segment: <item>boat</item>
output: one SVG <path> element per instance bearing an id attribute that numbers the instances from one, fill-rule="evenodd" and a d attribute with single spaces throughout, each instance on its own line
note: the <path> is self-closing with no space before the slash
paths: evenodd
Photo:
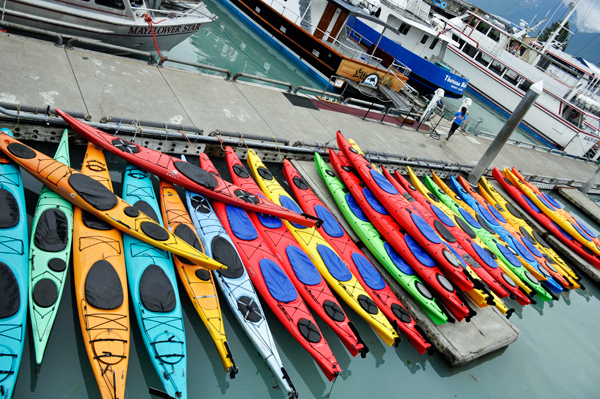
<path id="1" fill-rule="evenodd" d="M 403 229 L 427 251 L 451 282 L 464 291 L 470 290 L 474 288 L 473 284 L 463 272 L 459 261 L 444 245 L 440 237 L 418 213 L 414 211 L 408 202 L 382 174 L 374 169 L 367 160 L 358 153 L 338 130 L 337 135 L 337 142 L 339 147 L 371 192 Z"/>
<path id="2" fill-rule="evenodd" d="M 454 230 L 454 237 L 460 237 L 469 244 L 463 246 L 472 258 L 490 274 L 501 285 L 503 289 L 510 293 L 509 297 L 516 300 L 522 305 L 526 305 L 531 303 L 529 297 L 519 289 L 517 282 L 521 280 L 509 269 L 503 270 L 496 261 L 497 257 L 491 252 L 483 242 L 469 226 L 456 214 L 433 194 L 429 190 L 419 179 L 410 167 L 407 167 L 412 184 L 408 187 L 414 187 L 423 197 L 416 196 L 418 201 L 433 201 L 435 208 L 432 207 L 433 213 L 438 214 L 436 208 L 445 214 L 447 218 L 440 214 L 439 219 L 446 227 L 458 226 L 460 231 Z M 493 289 L 495 285 L 489 286 Z"/>
<path id="3" fill-rule="evenodd" d="M 73 219 L 73 208 L 71 204 L 44 186 L 40 192 L 32 223 L 32 233 L 29 249 L 30 284 L 29 291 L 29 311 L 31 321 L 36 363 L 36 373 L 38 372 L 43 360 L 44 354 L 59 306 L 66 280 L 72 245 Z M 68 130 L 65 129 L 54 158 L 68 166 L 70 163 L 68 137 Z"/>
<path id="4" fill-rule="evenodd" d="M 358 19 L 351 15 L 347 23 L 351 30 L 349 36 L 364 48 L 367 52 L 383 59 L 391 57 L 410 69 L 407 83 L 422 95 L 433 95 L 437 89 L 443 89 L 445 97 L 462 98 L 469 80 L 459 72 L 446 64 L 444 59 L 449 47 L 457 45 L 450 37 L 443 35 L 443 24 L 440 19 L 434 16 L 429 5 L 422 0 L 413 1 L 401 0 L 381 0 L 379 10 L 376 15 L 385 25 L 368 20 Z"/>
<path id="5" fill-rule="evenodd" d="M 173 263 L 169 253 L 129 235 L 123 235 L 123 244 L 127 274 L 133 307 L 148 357 L 164 386 L 166 394 L 174 398 L 187 398 L 187 362 L 185 330 L 181 305 Z M 123 197 L 132 204 L 133 208 L 146 214 L 158 224 L 163 225 L 157 198 L 149 175 L 144 171 L 128 163 L 123 176 Z"/>
<path id="6" fill-rule="evenodd" d="M 447 206 L 480 238 L 496 257 L 500 259 L 504 265 L 503 269 L 506 274 L 508 269 L 519 278 L 513 280 L 528 294 L 535 291 L 543 301 L 551 301 L 553 297 L 528 270 L 523 267 L 524 260 L 520 260 L 518 253 L 514 250 L 487 224 L 483 225 L 478 222 L 483 218 L 476 219 L 472 214 L 468 212 L 466 204 L 462 205 L 456 201 L 461 201 L 457 194 L 450 194 L 453 191 L 443 183 L 439 177 L 435 176 L 436 182 L 426 174 L 425 182 L 431 192 L 433 193 Z M 530 296 L 531 303 L 535 303 Z M 444 185 L 439 187 L 438 183 Z"/>
<path id="7" fill-rule="evenodd" d="M 382 237 L 361 209 L 346 187 L 336 176 L 326 164 L 322 157 L 315 152 L 315 165 L 320 176 L 328 188 L 338 207 L 354 231 L 359 237 L 363 243 L 385 268 L 388 272 L 418 303 L 420 307 L 434 323 L 438 325 L 448 323 L 448 318 L 436 303 L 432 295 L 412 268 L 400 256 Z"/>
<path id="8" fill-rule="evenodd" d="M 168 251 L 211 269 L 224 267 L 175 236 L 142 212 L 138 211 L 95 180 L 39 152 L 9 136 L 4 136 L 0 144 L 0 148 L 8 157 L 41 182 L 68 201 L 122 231 L 152 245 Z M 39 167 L 44 164 L 44 168 Z"/>
<path id="9" fill-rule="evenodd" d="M 186 2 L 174 0 L 90 0 L 55 1 L 49 0 L 6 0 L 0 4 L 0 13 L 5 21 L 56 33 L 70 37 L 80 37 L 141 51 L 168 51 L 216 19 L 203 2 Z"/>
<path id="10" fill-rule="evenodd" d="M 305 252 L 289 230 L 280 219 L 252 212 L 249 215 L 253 222 L 255 227 L 260 228 L 265 241 L 273 253 L 279 255 L 279 259 L 284 270 L 300 294 L 311 309 L 315 313 L 333 330 L 350 353 L 355 357 L 359 352 L 364 359 L 369 350 L 353 323 L 349 320 L 343 309 L 312 261 Z M 254 195 L 263 195 L 260 189 L 231 147 L 225 147 L 226 155 L 226 160 L 233 182 Z"/>
<path id="11" fill-rule="evenodd" d="M 426 285 L 416 284 L 418 291 L 430 300 L 434 300 L 439 308 L 443 310 L 450 322 L 459 321 L 470 319 L 473 313 L 457 295 L 457 291 L 446 277 L 441 272 L 433 260 L 428 254 L 389 214 L 370 191 L 355 173 L 349 162 L 341 152 L 337 154 L 330 149 L 329 158 L 336 173 L 344 183 L 361 209 L 387 243 L 410 265 L 413 270 L 417 272 Z M 435 298 L 431 291 L 435 293 Z"/>
<path id="12" fill-rule="evenodd" d="M 458 42 L 459 46 L 449 46 L 445 59 L 449 65 L 469 77 L 469 88 L 508 116 L 533 84 L 543 81 L 543 91 L 524 117 L 522 123 L 529 132 L 548 145 L 559 149 L 572 156 L 586 157 L 599 140 L 600 106 L 594 99 L 599 79 L 579 63 L 568 63 L 553 55 L 557 51 L 548 51 L 548 47 L 528 44 L 523 39 L 529 31 L 528 27 L 516 26 L 497 17 L 468 11 L 466 14 L 447 20 L 444 36 Z"/>
<path id="13" fill-rule="evenodd" d="M 119 230 L 88 212 L 75 206 L 73 220 L 73 269 L 75 298 L 84 344 L 102 399 L 124 399 L 130 346 L 130 332 L 129 299 L 122 236 Z M 112 185 L 104 155 L 101 150 L 92 144 L 88 144 L 81 169 L 82 173 L 88 176 L 112 191 Z"/>
<path id="14" fill-rule="evenodd" d="M 213 276 L 231 310 L 252 343 L 262 357 L 274 376 L 277 384 L 287 398 L 293 399 L 297 398 L 298 394 L 282 362 L 259 299 L 237 252 L 230 238 L 221 224 L 207 198 L 185 189 L 186 204 L 196 231 L 208 256 L 215 258 L 228 267 L 214 272 Z"/>
<path id="15" fill-rule="evenodd" d="M 513 227 L 497 210 L 475 191 L 463 177 L 459 175 L 459 178 L 451 181 L 456 191 L 456 180 L 465 192 L 460 192 L 465 198 L 470 197 L 470 202 L 473 204 L 472 209 L 476 209 L 482 216 L 508 243 L 512 243 L 514 248 L 527 262 L 548 279 L 544 284 L 555 293 L 559 293 L 563 292 L 563 288 L 568 289 L 570 285 L 566 278 L 561 275 L 558 270 L 546 261 L 541 252 L 536 246 L 532 246 L 525 236 L 518 230 Z M 557 287 L 547 283 L 551 276 L 553 282 L 558 284 L 563 287 Z"/>
<path id="16" fill-rule="evenodd" d="M 541 251 L 546 261 L 559 270 L 570 283 L 573 289 L 581 288 L 584 289 L 580 282 L 580 276 L 564 262 L 564 261 L 532 228 L 532 227 L 523 220 L 522 216 L 496 189 L 485 177 L 482 177 L 478 184 L 479 192 L 491 205 L 495 207 L 506 220 L 523 234 L 524 238 Z"/>
<path id="17" fill-rule="evenodd" d="M 318 0 L 306 2 L 299 0 L 275 0 L 268 2 L 257 0 L 223 0 L 223 2 L 260 34 L 324 85 L 330 85 L 347 97 L 349 92 L 355 97 L 367 92 L 366 98 L 371 96 L 367 87 L 358 88 L 357 84 L 365 81 L 373 86 L 383 87 L 392 97 L 404 87 L 410 71 L 405 65 L 370 54 L 354 40 L 349 37 L 351 29 L 347 24 L 350 16 L 374 21 L 378 23 L 384 23 L 363 8 L 341 0 Z"/>
<path id="18" fill-rule="evenodd" d="M 292 336 L 313 358 L 329 381 L 333 381 L 342 371 L 326 340 L 304 301 L 287 275 L 280 264 L 279 257 L 271 251 L 262 234 L 255 226 L 245 210 L 213 200 L 212 204 L 216 214 L 227 233 L 233 242 L 248 273 L 256 289 L 281 323 Z M 207 155 L 203 153 L 200 157 L 200 163 L 203 168 L 213 174 L 219 174 Z"/>
<path id="19" fill-rule="evenodd" d="M 431 344 L 424 333 L 391 289 L 371 262 L 356 245 L 331 212 L 315 194 L 306 181 L 298 172 L 287 158 L 283 163 L 283 170 L 284 176 L 303 210 L 325 222 L 317 229 L 345 263 L 376 304 L 399 334 L 402 333 L 419 353 L 423 354 L 431 348 Z"/>
<path id="20" fill-rule="evenodd" d="M 0 397 L 8 399 L 13 398 L 14 387 L 16 383 L 24 347 L 29 291 L 29 285 L 28 248 L 29 242 L 24 189 L 19 167 L 4 156 L 0 156 L 0 177 L 2 184 L 0 191 L 0 206 L 4 209 L 3 216 L 0 220 L 0 238 L 3 243 L 1 250 L 0 271 L 0 333 L 2 339 L 0 345 Z M 2 134 L 13 136 L 9 129 L 1 128 Z"/>
<path id="21" fill-rule="evenodd" d="M 205 325 L 215 345 L 224 368 L 232 380 L 239 371 L 234 360 L 228 344 L 216 286 L 211 272 L 201 266 L 193 264 L 186 259 L 175 256 L 173 260 L 175 268 L 182 284 L 202 321 Z M 166 228 L 175 235 L 202 252 L 205 252 L 195 231 L 193 224 L 182 200 L 172 184 L 160 179 L 159 188 L 162 217 Z"/>
<path id="22" fill-rule="evenodd" d="M 314 227 L 308 228 L 285 221 L 284 222 L 298 242 L 313 261 L 317 269 L 333 290 L 360 316 L 367 322 L 388 346 L 395 344 L 400 339 L 395 330 L 364 288 L 335 251 Z M 254 150 L 248 150 L 248 165 L 254 178 L 267 198 L 301 214 L 301 209 L 265 166 Z"/>
<path id="23" fill-rule="evenodd" d="M 307 215 L 299 215 L 264 199 L 250 194 L 238 187 L 224 180 L 219 176 L 212 175 L 200 167 L 155 150 L 152 150 L 118 138 L 94 128 L 80 121 L 57 109 L 56 111 L 78 134 L 102 148 L 120 157 L 142 169 L 154 174 L 160 178 L 187 189 L 204 195 L 216 200 L 249 210 L 289 219 L 294 222 L 308 226 L 314 225 L 318 221 Z"/>

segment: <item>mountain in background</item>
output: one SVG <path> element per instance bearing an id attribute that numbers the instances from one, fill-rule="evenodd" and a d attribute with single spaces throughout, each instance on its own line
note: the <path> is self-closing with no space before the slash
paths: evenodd
<path id="1" fill-rule="evenodd" d="M 565 17 L 569 9 L 562 0 L 555 1 L 539 0 L 469 0 L 472 4 L 488 13 L 500 16 L 518 25 L 521 19 L 530 22 L 538 14 L 532 25 L 537 24 L 550 10 L 549 20 L 541 24 L 538 29 L 529 35 L 538 36 L 546 25 Z M 600 6 L 597 1 L 582 0 L 570 21 L 571 30 L 576 34 L 571 36 L 568 46 L 567 51 L 571 55 L 584 58 L 594 64 L 600 63 L 600 26 L 597 22 L 600 15 Z M 558 12 L 554 12 L 558 6 Z"/>

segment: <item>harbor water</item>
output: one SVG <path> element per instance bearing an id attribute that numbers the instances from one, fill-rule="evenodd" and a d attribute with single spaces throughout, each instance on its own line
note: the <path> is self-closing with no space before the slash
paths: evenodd
<path id="1" fill-rule="evenodd" d="M 562 294 L 557 301 L 522 307 L 512 300 L 506 302 L 517 310 L 511 319 L 522 332 L 522 336 L 507 348 L 493 353 L 462 367 L 451 367 L 438 355 L 422 356 L 404 339 L 397 348 L 386 346 L 367 324 L 347 307 L 343 306 L 370 349 L 365 359 L 351 357 L 332 331 L 317 317 L 317 322 L 343 370 L 334 383 L 327 381 L 309 355 L 287 332 L 267 307 L 265 313 L 278 347 L 282 360 L 302 398 L 368 398 L 372 397 L 501 398 L 537 397 L 556 398 L 578 397 L 583 398 L 598 397 L 597 382 L 600 378 L 600 348 L 597 344 L 600 327 L 600 290 L 584 277 L 585 291 L 579 290 Z M 232 381 L 225 373 L 210 337 L 180 285 L 187 341 L 188 398 L 283 398 L 271 374 L 225 303 L 221 301 L 225 326 L 231 350 L 240 372 Z M 39 376 L 34 376 L 35 363 L 29 323 L 27 328 L 25 349 L 14 398 L 49 399 L 69 398 L 78 399 L 100 399 L 99 392 L 84 348 L 73 292 L 71 264 L 67 283 Z M 161 388 L 161 382 L 149 360 L 130 303 L 132 337 L 127 378 L 127 398 L 150 398 L 148 387 Z M 29 223 L 42 185 L 37 180 L 23 173 Z M 120 193 L 125 162 L 107 153 L 107 162 L 116 193 Z M 78 169 L 82 163 L 85 146 L 71 146 L 71 165 Z M 56 149 L 54 144 L 28 143 L 45 154 L 53 154 Z M 223 178 L 230 179 L 223 159 L 213 159 Z M 266 164 L 278 180 L 283 183 L 280 164 Z M 188 160 L 197 164 L 199 158 L 189 156 Z"/>

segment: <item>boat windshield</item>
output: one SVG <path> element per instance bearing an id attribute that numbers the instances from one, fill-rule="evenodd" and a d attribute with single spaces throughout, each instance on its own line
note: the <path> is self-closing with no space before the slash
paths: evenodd
<path id="1" fill-rule="evenodd" d="M 125 9 L 125 5 L 123 1 L 124 0 L 94 0 L 97 5 L 111 8 L 120 10 L 124 10 Z"/>

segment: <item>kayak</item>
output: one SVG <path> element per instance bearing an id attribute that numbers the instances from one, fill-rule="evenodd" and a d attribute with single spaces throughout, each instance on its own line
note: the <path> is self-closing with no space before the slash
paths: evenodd
<path id="1" fill-rule="evenodd" d="M 572 224 L 574 228 L 583 230 L 586 238 L 591 238 L 594 243 L 597 247 L 600 247 L 600 240 L 590 228 L 587 224 L 570 213 L 563 209 L 562 205 L 550 195 L 542 192 L 538 187 L 527 181 L 515 167 L 511 167 L 511 172 L 536 194 L 544 204 L 548 203 L 555 212 L 563 217 Z"/>
<path id="2" fill-rule="evenodd" d="M 202 321 L 205 325 L 215 345 L 225 370 L 229 375 L 233 379 L 238 372 L 227 341 L 217 290 L 212 275 L 208 269 L 193 264 L 185 259 L 174 256 L 173 261 L 179 278 Z M 162 216 L 166 228 L 180 238 L 204 253 L 202 245 L 194 229 L 194 225 L 180 197 L 172 184 L 160 179 L 159 188 Z"/>
<path id="3" fill-rule="evenodd" d="M 328 380 L 332 381 L 340 374 L 341 368 L 316 323 L 306 304 L 283 269 L 278 258 L 269 248 L 262 234 L 255 226 L 245 210 L 213 200 L 212 204 L 216 214 L 227 233 L 233 242 L 248 273 L 255 287 L 274 314 L 297 342 L 312 356 Z M 200 166 L 212 174 L 218 173 L 216 169 L 206 154 L 200 154 Z"/>
<path id="4" fill-rule="evenodd" d="M 31 321 L 36 363 L 36 374 L 38 373 L 61 300 L 71 254 L 73 223 L 73 208 L 71 204 L 44 186 L 41 191 L 38 200 L 32 223 L 32 235 L 30 240 L 29 253 L 30 280 L 29 287 L 29 312 Z M 69 155 L 68 130 L 65 129 L 54 158 L 68 166 L 70 162 Z"/>
<path id="5" fill-rule="evenodd" d="M 317 229 L 345 263 L 379 308 L 392 324 L 398 333 L 402 332 L 420 354 L 424 354 L 431 346 L 421 330 L 417 328 L 417 324 L 363 252 L 359 249 L 333 215 L 311 189 L 305 179 L 301 177 L 289 160 L 283 160 L 283 167 L 284 176 L 292 190 L 293 195 L 297 198 L 301 208 L 307 213 L 324 221 L 322 225 Z"/>
<path id="6" fill-rule="evenodd" d="M 125 233 L 156 247 L 173 253 L 208 268 L 213 269 L 221 268 L 223 265 L 209 258 L 185 242 L 177 238 L 142 212 L 132 207 L 99 182 L 23 144 L 6 134 L 0 142 L 0 150 L 34 177 L 65 199 L 73 204 Z"/>
<path id="7" fill-rule="evenodd" d="M 433 202 L 430 206 L 433 212 L 444 225 L 446 227 L 452 231 L 452 235 L 461 241 L 462 246 L 470 256 L 463 258 L 467 263 L 480 266 L 484 270 L 500 285 L 500 288 L 509 293 L 509 297 L 516 300 L 522 305 L 527 305 L 531 303 L 528 296 L 521 292 L 515 280 L 520 280 L 509 268 L 508 271 L 511 275 L 504 272 L 498 265 L 492 256 L 494 254 L 485 250 L 486 246 L 470 227 L 465 224 L 459 216 L 457 215 L 434 195 L 429 190 L 414 173 L 410 167 L 407 167 L 412 184 L 408 183 L 403 177 L 401 181 L 405 181 L 407 189 L 420 203 Z M 495 292 L 500 289 L 493 283 L 487 285 Z M 480 269 L 474 266 L 476 271 L 480 272 Z M 469 233 L 462 229 L 465 228 Z M 496 293 L 498 296 L 503 297 Z"/>
<path id="8" fill-rule="evenodd" d="M 23 352 L 26 326 L 29 291 L 28 243 L 29 244 L 27 217 L 23 184 L 19 167 L 4 156 L 0 155 L 0 177 L 2 184 L 0 191 L 0 205 L 4 211 L 5 216 L 0 219 L 0 233 L 4 244 L 1 249 L 0 272 L 0 337 L 0 395 L 1 399 L 8 399 L 12 397 L 18 374 Z M 2 128 L 2 134 L 12 136 L 12 131 Z M 45 289 L 37 299 L 43 300 Z"/>
<path id="9" fill-rule="evenodd" d="M 152 150 L 118 138 L 94 128 L 80 121 L 57 109 L 56 112 L 68 123 L 71 128 L 85 139 L 139 167 L 171 183 L 221 202 L 233 205 L 250 211 L 261 212 L 283 218 L 287 218 L 296 223 L 312 227 L 318 221 L 304 215 L 299 215 L 264 199 L 250 195 L 240 188 L 224 180 L 218 176 L 214 176 L 200 167 L 156 150 Z"/>
<path id="10" fill-rule="evenodd" d="M 312 260 L 317 269 L 333 290 L 356 312 L 369 324 L 389 347 L 399 340 L 399 336 L 381 311 L 364 288 L 334 250 L 314 227 L 308 228 L 284 221 L 289 230 Z M 273 176 L 253 150 L 248 150 L 248 164 L 254 178 L 267 198 L 298 213 L 302 212 L 298 205 Z"/>
<path id="11" fill-rule="evenodd" d="M 506 169 L 504 174 L 511 182 L 517 188 L 542 212 L 552 220 L 552 223 L 559 227 L 562 232 L 566 233 L 568 237 L 575 239 L 596 256 L 600 256 L 600 247 L 594 241 L 594 235 L 587 232 L 576 223 L 571 221 L 563 216 L 562 214 L 558 213 L 556 209 L 545 197 L 538 195 L 532 190 L 519 178 L 513 174 L 510 170 Z"/>
<path id="12" fill-rule="evenodd" d="M 539 249 L 534 246 L 500 214 L 500 212 L 488 202 L 476 191 L 471 186 L 461 175 L 458 180 L 454 180 L 453 184 L 458 188 L 466 191 L 461 194 L 466 198 L 470 198 L 469 200 L 477 210 L 490 225 L 508 242 L 513 242 L 513 248 L 537 271 L 548 279 L 542 283 L 555 293 L 560 293 L 569 288 L 569 282 L 552 266 L 545 260 Z"/>
<path id="13" fill-rule="evenodd" d="M 416 300 L 421 308 L 431 319 L 436 324 L 445 324 L 449 319 L 435 302 L 428 290 L 426 296 L 420 291 L 424 289 L 423 283 L 413 270 L 388 243 L 382 240 L 380 234 L 362 211 L 348 190 L 329 168 L 319 154 L 315 152 L 315 165 L 321 178 L 327 186 L 338 207 L 354 231 L 369 250 L 386 269 L 391 276 Z"/>
<path id="14" fill-rule="evenodd" d="M 457 295 L 456 290 L 447 278 L 440 271 L 433 260 L 423 248 L 409 235 L 405 232 L 378 201 L 355 173 L 347 159 L 340 152 L 341 156 L 330 150 L 329 157 L 335 171 L 345 184 L 357 204 L 382 237 L 419 275 L 426 286 L 417 285 L 417 289 L 428 299 L 435 299 L 430 289 L 436 293 L 440 300 L 435 302 L 440 309 L 444 310 L 450 322 L 457 320 L 470 319 L 472 312 Z"/>
<path id="15" fill-rule="evenodd" d="M 227 266 L 227 269 L 213 271 L 214 280 L 219 286 L 231 310 L 250 340 L 258 351 L 273 374 L 277 383 L 287 398 L 298 398 L 298 393 L 281 361 L 277 348 L 260 302 L 253 286 L 237 252 L 229 236 L 228 236 L 207 199 L 199 194 L 185 190 L 186 204 L 196 231 L 207 255 L 216 259 Z"/>
<path id="16" fill-rule="evenodd" d="M 483 261 L 475 249 L 475 244 L 464 231 L 459 228 L 438 204 L 434 204 L 403 177 L 397 169 L 394 175 L 395 179 L 418 204 L 425 209 L 424 213 L 428 213 L 434 219 L 430 219 L 430 224 L 452 246 L 460 255 L 459 259 L 465 261 L 475 272 L 484 283 L 500 298 L 506 298 L 509 294 L 501 284 L 489 273 L 482 266 Z"/>
<path id="17" fill-rule="evenodd" d="M 514 227 L 519 230 L 527 240 L 531 244 L 541 251 L 545 259 L 554 267 L 566 278 L 573 289 L 582 288 L 578 281 L 580 278 L 564 261 L 544 240 L 540 238 L 539 242 L 535 237 L 537 234 L 522 218 L 521 214 L 493 187 L 485 177 L 482 177 L 478 185 L 480 194 Z"/>
<path id="18" fill-rule="evenodd" d="M 121 232 L 104 221 L 75 206 L 73 217 L 73 268 L 75 296 L 84 343 L 89 360 L 103 399 L 124 399 L 126 379 L 129 358 L 130 340 L 129 299 L 122 237 Z M 103 152 L 92 144 L 88 144 L 81 169 L 82 174 L 90 177 L 112 192 L 113 189 Z"/>
<path id="19" fill-rule="evenodd" d="M 440 237 L 412 207 L 408 202 L 383 175 L 372 167 L 369 162 L 352 147 L 340 132 L 337 132 L 337 142 L 339 147 L 371 192 L 402 228 L 422 247 L 427 251 L 451 282 L 459 288 L 464 291 L 473 289 L 473 284 L 463 272 L 458 259 L 444 246 Z"/>
<path id="20" fill-rule="evenodd" d="M 502 187 L 517 203 L 520 206 L 549 232 L 588 262 L 597 268 L 600 268 L 600 258 L 594 255 L 591 250 L 584 246 L 553 223 L 551 219 L 546 215 L 517 188 L 513 184 L 499 169 L 495 168 L 492 172 L 494 177 Z M 540 243 L 544 240 L 535 232 L 534 238 Z M 506 174 L 511 173 L 507 169 Z"/>
<path id="21" fill-rule="evenodd" d="M 349 352 L 355 357 L 359 352 L 364 359 L 369 350 L 360 336 L 354 324 L 350 321 L 334 295 L 310 259 L 289 230 L 280 219 L 252 212 L 249 215 L 257 229 L 260 229 L 264 239 L 273 253 L 278 255 L 282 267 L 300 294 L 313 311 L 335 332 Z M 229 146 L 225 149 L 227 163 L 234 183 L 250 193 L 259 196 L 265 196 L 239 159 L 235 152 Z"/>
<path id="22" fill-rule="evenodd" d="M 460 262 L 464 272 L 473 283 L 475 288 L 464 292 L 480 307 L 494 306 L 509 318 L 512 312 L 491 289 L 487 282 L 491 284 L 497 289 L 501 290 L 505 298 L 508 294 L 491 275 L 476 262 L 467 252 L 464 247 L 471 244 L 468 242 L 460 242 L 453 233 L 462 232 L 459 228 L 450 221 L 450 225 L 454 225 L 453 227 L 448 227 L 441 221 L 435 213 L 436 211 L 441 215 L 446 216 L 438 207 L 432 208 L 433 204 L 427 200 L 424 205 L 417 201 L 413 195 L 423 196 L 415 189 L 409 193 L 400 182 L 401 180 L 410 187 L 412 187 L 400 174 L 398 170 L 395 171 L 396 179 L 391 176 L 385 167 L 383 167 L 383 174 L 395 187 L 411 204 L 427 222 L 443 239 L 447 247 L 456 257 Z M 453 232 L 449 231 L 453 228 Z"/>
<path id="23" fill-rule="evenodd" d="M 518 259 L 518 254 L 506 244 L 504 240 L 487 224 L 483 225 L 478 222 L 483 218 L 478 219 L 466 210 L 467 205 L 448 187 L 434 174 L 435 181 L 426 174 L 425 178 L 426 186 L 443 202 L 474 232 L 473 234 L 479 237 L 497 258 L 501 260 L 503 265 L 512 271 L 519 279 L 514 281 L 528 293 L 534 290 L 544 302 L 552 300 L 552 296 L 543 288 L 538 280 L 526 269 L 522 266 L 522 261 Z M 444 185 L 445 189 L 437 185 L 438 182 Z M 454 196 L 451 198 L 446 189 Z M 462 202 L 465 207 L 459 204 L 457 200 Z"/>
<path id="24" fill-rule="evenodd" d="M 185 330 L 173 262 L 169 253 L 129 235 L 124 235 L 123 240 L 127 274 L 134 311 L 149 358 L 162 381 L 167 394 L 174 398 L 187 398 L 187 366 Z M 159 224 L 163 225 L 160 210 L 151 179 L 146 172 L 128 163 L 123 178 L 123 198 L 132 204 L 133 208 L 145 214 Z"/>

